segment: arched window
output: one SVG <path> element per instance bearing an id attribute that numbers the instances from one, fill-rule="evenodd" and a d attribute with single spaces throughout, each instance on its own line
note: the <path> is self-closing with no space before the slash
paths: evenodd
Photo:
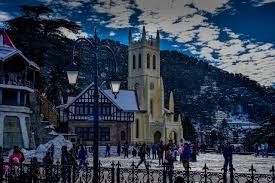
<path id="1" fill-rule="evenodd" d="M 157 56 L 153 55 L 153 69 L 156 69 L 156 57 Z"/>
<path id="2" fill-rule="evenodd" d="M 126 139 L 126 135 L 125 131 L 121 131 L 121 141 L 125 141 Z"/>
<path id="3" fill-rule="evenodd" d="M 150 68 L 150 54 L 148 52 L 147 57 L 147 68 L 151 69 Z"/>
<path id="4" fill-rule="evenodd" d="M 154 110 L 153 105 L 153 99 L 151 99 L 150 102 L 150 111 L 153 118 L 153 108 Z"/>
<path id="5" fill-rule="evenodd" d="M 139 138 L 139 121 L 140 120 L 136 119 L 136 130 L 135 128 L 136 132 L 136 138 Z"/>
<path id="6" fill-rule="evenodd" d="M 133 55 L 133 69 L 137 68 L 136 67 L 136 57 L 137 56 Z"/>
<path id="7" fill-rule="evenodd" d="M 140 65 L 142 65 L 141 61 L 142 63 L 141 54 L 139 54 L 138 67 L 141 68 L 142 66 Z"/>

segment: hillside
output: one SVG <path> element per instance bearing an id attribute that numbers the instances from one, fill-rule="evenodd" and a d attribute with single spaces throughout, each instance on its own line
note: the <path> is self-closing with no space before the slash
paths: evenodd
<path id="1" fill-rule="evenodd" d="M 275 110 L 275 91 L 271 88 L 262 87 L 257 83 L 240 74 L 232 74 L 212 66 L 207 63 L 185 55 L 176 51 L 161 51 L 161 74 L 164 80 L 166 105 L 170 91 L 173 91 L 176 105 L 176 113 L 180 113 L 192 119 L 193 124 L 212 124 L 214 119 L 213 117 L 216 111 L 223 111 L 233 117 L 239 117 L 246 118 L 253 121 L 260 122 L 268 118 Z M 8 33 L 15 44 L 27 57 L 37 62 L 42 67 L 39 83 L 41 91 L 46 93 L 49 99 L 57 105 L 61 103 L 63 97 L 66 101 L 66 96 L 73 91 L 78 92 L 88 84 L 87 80 L 92 76 L 90 71 L 93 67 L 92 65 L 82 64 L 81 76 L 77 87 L 73 88 L 68 85 L 64 71 L 64 67 L 70 63 L 72 47 L 72 41 L 62 34 L 59 27 L 65 27 L 75 33 L 81 28 L 74 23 L 61 20 L 46 20 L 38 18 L 36 19 L 23 16 L 9 21 L 10 27 Z M 123 82 L 123 87 L 126 88 L 127 84 L 128 67 L 127 64 L 127 46 L 111 40 L 105 40 L 115 52 L 118 63 L 118 76 Z M 105 56 L 100 59 L 109 59 Z"/>

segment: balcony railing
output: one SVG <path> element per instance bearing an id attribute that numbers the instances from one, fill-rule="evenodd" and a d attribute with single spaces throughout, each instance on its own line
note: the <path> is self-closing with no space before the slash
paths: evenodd
<path id="1" fill-rule="evenodd" d="M 19 86 L 24 86 L 34 89 L 34 83 L 29 80 L 24 78 L 26 77 L 21 73 L 8 72 L 4 72 L 1 76 L 0 74 L 0 84 L 12 85 Z"/>

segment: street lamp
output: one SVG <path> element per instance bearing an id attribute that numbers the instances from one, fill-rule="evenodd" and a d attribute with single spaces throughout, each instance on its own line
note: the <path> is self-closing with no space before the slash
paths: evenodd
<path id="1" fill-rule="evenodd" d="M 76 84 L 78 75 L 79 74 L 79 70 L 76 63 L 75 62 L 76 45 L 79 43 L 83 42 L 87 43 L 89 47 L 88 52 L 94 55 L 93 60 L 89 59 L 84 59 L 82 54 L 82 60 L 76 59 L 77 63 L 82 61 L 86 63 L 84 64 L 93 64 L 91 63 L 87 63 L 87 60 L 95 62 L 94 67 L 94 80 L 93 78 L 94 86 L 94 95 L 93 93 L 94 101 L 93 119 L 94 125 L 94 140 L 93 144 L 94 148 L 93 159 L 94 168 L 93 183 L 98 183 L 99 181 L 99 154 L 98 150 L 99 140 L 99 83 L 99 76 L 99 67 L 98 56 L 100 52 L 100 51 L 104 50 L 111 54 L 114 60 L 113 65 L 114 63 L 114 67 L 108 67 L 108 71 L 110 71 L 116 73 L 117 69 L 116 68 L 116 61 L 115 56 L 112 50 L 107 45 L 103 44 L 98 40 L 96 31 L 95 29 L 94 38 L 92 42 L 91 40 L 84 38 L 80 38 L 75 41 L 73 49 L 72 62 L 70 66 L 66 67 L 66 69 L 68 80 L 70 84 Z M 117 81 L 111 81 L 110 84 L 111 89 L 116 99 L 119 92 L 120 86 L 120 82 L 116 80 Z M 108 57 L 108 61 L 110 62 L 110 57 Z M 110 70 L 113 69 L 113 71 Z"/>

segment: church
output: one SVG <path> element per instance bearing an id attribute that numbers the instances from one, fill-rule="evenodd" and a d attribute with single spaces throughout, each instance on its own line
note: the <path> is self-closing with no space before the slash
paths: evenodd
<path id="1" fill-rule="evenodd" d="M 147 39 L 145 27 L 143 27 L 141 39 L 137 41 L 133 40 L 131 29 L 129 32 L 128 39 L 129 43 L 128 52 L 128 90 L 136 90 L 140 109 L 139 112 L 135 112 L 134 121 L 131 125 L 131 143 L 157 143 L 161 141 L 166 143 L 170 140 L 177 142 L 183 139 L 183 130 L 180 115 L 177 121 L 174 120 L 174 105 L 173 92 L 170 93 L 169 104 L 168 108 L 165 108 L 164 103 L 164 87 L 162 78 L 160 74 L 160 35 L 158 30 L 155 39 Z"/>

